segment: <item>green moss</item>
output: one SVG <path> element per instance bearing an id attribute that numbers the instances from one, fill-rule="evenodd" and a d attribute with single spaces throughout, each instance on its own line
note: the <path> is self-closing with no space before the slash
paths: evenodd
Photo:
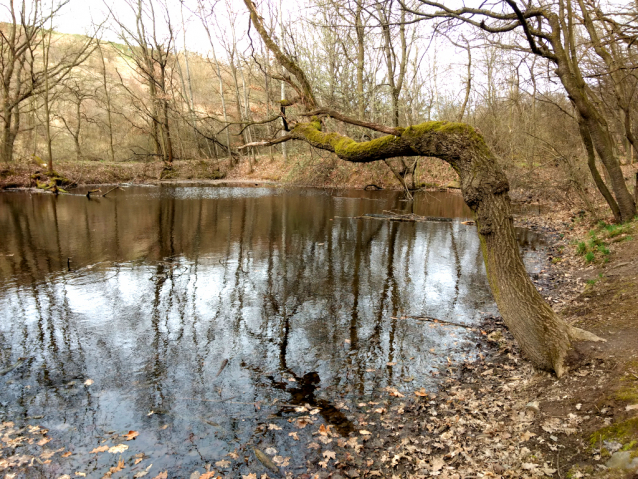
<path id="1" fill-rule="evenodd" d="M 341 157 L 346 158 L 354 156 L 371 156 L 382 153 L 389 146 L 394 143 L 399 144 L 402 138 L 391 135 L 387 135 L 379 138 L 364 142 L 358 142 L 350 138 L 334 132 L 330 133 L 323 133 L 321 130 L 322 126 L 320 120 L 315 120 L 306 124 L 299 124 L 294 129 L 301 132 L 306 139 L 313 143 L 324 145 L 330 145 L 336 154 Z"/>
<path id="2" fill-rule="evenodd" d="M 636 417 L 601 429 L 595 432 L 590 439 L 590 445 L 593 447 L 597 447 L 604 441 L 613 440 L 621 443 L 622 444 L 629 444 L 637 439 L 638 439 L 638 417 Z"/>
<path id="3" fill-rule="evenodd" d="M 447 134 L 453 134 L 464 135 L 469 137 L 476 142 L 479 147 L 486 152 L 490 152 L 483 138 L 474 128 L 469 125 L 464 123 L 441 121 L 432 121 L 408 127 L 403 133 L 403 136 L 408 135 L 414 137 L 422 136 L 431 132 L 435 132 Z"/>

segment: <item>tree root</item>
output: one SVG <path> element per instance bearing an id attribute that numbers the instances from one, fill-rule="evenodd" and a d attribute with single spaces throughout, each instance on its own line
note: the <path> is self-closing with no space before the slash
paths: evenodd
<path id="1" fill-rule="evenodd" d="M 581 341 L 602 342 L 606 342 L 607 340 L 596 335 L 590 332 L 571 326 L 570 325 L 569 334 L 572 340 Z"/>

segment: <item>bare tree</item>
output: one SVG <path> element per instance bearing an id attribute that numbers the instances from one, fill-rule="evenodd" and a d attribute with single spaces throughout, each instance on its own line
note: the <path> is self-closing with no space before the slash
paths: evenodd
<path id="1" fill-rule="evenodd" d="M 66 78 L 74 68 L 83 63 L 91 53 L 94 42 L 91 36 L 79 45 L 57 50 L 57 57 L 53 59 L 49 58 L 49 45 L 52 40 L 51 27 L 47 33 L 46 25 L 51 22 L 68 0 L 53 5 L 50 11 L 44 12 L 41 0 L 30 1 L 23 0 L 16 5 L 12 0 L 7 7 L 11 21 L 0 26 L 0 101 L 2 105 L 0 115 L 0 161 L 7 163 L 13 159 L 15 141 L 20 131 L 21 110 L 26 101 L 36 95 L 42 95 L 45 90 L 49 91 Z M 42 60 L 43 52 L 47 56 L 46 61 Z M 52 162 L 49 160 L 49 170 L 52 171 Z"/>
<path id="2" fill-rule="evenodd" d="M 441 21 L 450 25 L 462 23 L 496 36 L 499 44 L 504 48 L 514 50 L 523 50 L 546 59 L 556 67 L 555 71 L 587 130 L 592 143 L 608 174 L 611 185 L 612 197 L 606 197 L 619 221 L 631 220 L 636 215 L 636 204 L 626 184 L 615 150 L 615 142 L 604 113 L 592 94 L 581 68 L 581 59 L 576 38 L 579 17 L 586 19 L 589 15 L 588 8 L 582 0 L 562 0 L 553 0 L 549 2 L 529 2 L 524 4 L 515 0 L 505 0 L 494 2 L 487 8 L 475 8 L 465 7 L 454 9 L 432 0 L 418 0 L 423 9 L 412 8 L 402 1 L 403 8 L 424 19 Z M 519 33 L 512 43 L 506 43 L 508 32 Z"/>

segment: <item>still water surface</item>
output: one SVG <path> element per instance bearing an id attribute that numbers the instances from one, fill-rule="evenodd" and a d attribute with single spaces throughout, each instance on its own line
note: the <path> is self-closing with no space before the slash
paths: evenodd
<path id="1" fill-rule="evenodd" d="M 141 433 L 125 454 L 145 453 L 154 465 L 150 477 L 167 468 L 171 475 L 183 476 L 205 463 L 213 464 L 245 446 L 272 447 L 291 458 L 287 471 L 302 471 L 306 457 L 296 453 L 288 418 L 296 412 L 290 407 L 307 404 L 319 410 L 317 423 L 331 424 L 344 436 L 359 427 L 351 414 L 359 404 L 390 385 L 407 394 L 421 387 L 435 388 L 436 374 L 451 358 L 474 353 L 472 331 L 404 318 L 408 316 L 431 316 L 469 325 L 476 324 L 482 313 L 495 311 L 486 280 L 475 227 L 460 223 L 471 216 L 460 196 L 441 193 L 419 193 L 412 205 L 393 192 L 379 192 L 223 187 L 130 187 L 100 199 L 15 193 L 0 195 L 0 370 L 25 357 L 25 364 L 0 378 L 0 421 L 44 415 L 37 423 L 49 428 L 56 445 L 74 450 L 74 468 L 98 477 L 114 464 L 109 454 L 80 459 L 110 435 L 134 430 Z M 352 218 L 363 214 L 406 209 L 419 215 L 455 218 L 450 222 L 406 223 Z M 521 232 L 528 268 L 538 270 L 535 237 Z M 245 465 L 242 457 L 226 469 L 229 475 L 263 471 L 251 456 Z"/>

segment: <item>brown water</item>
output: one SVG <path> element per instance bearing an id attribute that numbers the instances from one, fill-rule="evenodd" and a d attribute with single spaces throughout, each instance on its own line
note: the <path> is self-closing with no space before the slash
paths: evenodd
<path id="1" fill-rule="evenodd" d="M 49 427 L 53 447 L 72 448 L 75 454 L 61 466 L 43 466 L 44 473 L 52 476 L 80 469 L 97 478 L 115 464 L 113 454 L 87 455 L 107 437 L 133 430 L 141 432 L 123 456 L 145 453 L 149 458 L 139 467 L 153 463 L 150 478 L 162 470 L 181 478 L 206 462 L 213 464 L 237 449 L 241 456 L 225 470 L 232 476 L 263 470 L 245 446 L 273 447 L 292 460 L 286 471 L 304 471 L 305 458 L 287 432 L 311 435 L 311 428 L 294 429 L 287 419 L 297 414 L 292 407 L 306 404 L 318 409 L 319 424 L 332 424 L 343 436 L 358 428 L 352 411 L 390 385 L 407 394 L 422 387 L 435 389 L 438 369 L 444 369 L 449 358 L 475 354 L 471 330 L 416 321 L 405 316 L 431 316 L 471 325 L 495 309 L 487 286 L 475 228 L 460 223 L 470 215 L 460 196 L 441 193 L 417 194 L 414 204 L 403 202 L 397 193 L 260 188 L 130 187 L 101 199 L 16 193 L 0 195 L 0 371 L 24 356 L 25 363 L 0 378 L 0 418 Z M 352 217 L 391 209 L 451 218 L 452 222 L 402 223 Z M 539 271 L 538 238 L 523 232 L 528 269 Z"/>

